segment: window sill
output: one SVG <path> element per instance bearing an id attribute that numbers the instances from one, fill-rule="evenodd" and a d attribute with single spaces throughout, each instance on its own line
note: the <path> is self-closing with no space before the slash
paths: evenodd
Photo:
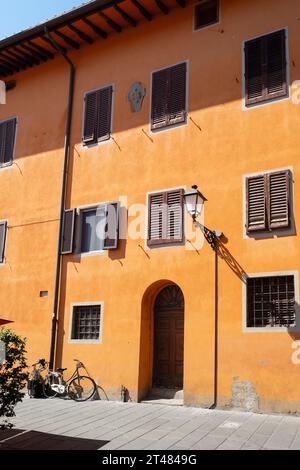
<path id="1" fill-rule="evenodd" d="M 289 93 L 278 97 L 271 98 L 263 101 L 261 101 L 254 103 L 246 104 L 245 97 L 243 100 L 243 109 L 244 111 L 251 110 L 251 109 L 265 106 L 275 103 L 283 101 L 286 101 L 290 99 L 290 97 Z"/>
<path id="2" fill-rule="evenodd" d="M 87 150 L 93 148 L 95 148 L 99 146 L 113 142 L 113 140 L 111 136 L 110 138 L 105 140 L 93 143 L 87 144 L 81 142 L 81 149 L 83 150 Z"/>
<path id="3" fill-rule="evenodd" d="M 275 229 L 268 231 L 264 230 L 260 231 L 253 231 L 248 233 L 244 227 L 244 234 L 243 238 L 246 239 L 252 239 L 256 240 L 265 239 L 272 239 L 284 237 L 292 236 L 296 235 L 294 220 L 291 224 L 291 226 L 287 228 Z"/>
<path id="4" fill-rule="evenodd" d="M 218 20 L 214 21 L 213 21 L 197 28 L 194 25 L 193 30 L 193 32 L 196 32 L 204 30 L 213 26 L 219 25 L 220 23 L 220 21 Z"/>
<path id="5" fill-rule="evenodd" d="M 69 339 L 68 342 L 68 344 L 78 344 L 76 345 L 83 344 L 92 344 L 97 345 L 95 344 L 100 344 L 103 342 L 99 339 L 100 340 L 79 340 Z"/>
<path id="6" fill-rule="evenodd" d="M 152 127 L 150 127 L 150 133 L 153 135 L 155 135 L 159 133 L 169 131 L 167 130 L 172 130 L 176 128 L 183 127 L 187 127 L 188 124 L 187 115 L 185 119 L 183 122 L 181 122 L 169 125 L 163 127 L 157 128 L 152 129 Z"/>
<path id="7" fill-rule="evenodd" d="M 13 161 L 10 162 L 5 164 L 0 164 L 0 170 L 7 169 L 7 168 L 11 168 L 13 165 Z"/>
<path id="8" fill-rule="evenodd" d="M 78 253 L 74 255 L 80 257 L 85 257 L 100 256 L 104 255 L 107 250 L 100 250 L 98 251 L 89 252 L 83 253 Z"/>
<path id="9" fill-rule="evenodd" d="M 150 250 L 154 249 L 165 248 L 171 248 L 185 246 L 185 240 L 181 240 L 183 241 L 170 242 L 164 243 L 160 243 L 150 244 L 146 243 L 146 248 Z"/>
<path id="10" fill-rule="evenodd" d="M 289 328 L 285 327 L 244 327 L 243 329 L 243 333 L 284 333 L 297 332 L 298 330 L 297 326 L 294 326 Z"/>

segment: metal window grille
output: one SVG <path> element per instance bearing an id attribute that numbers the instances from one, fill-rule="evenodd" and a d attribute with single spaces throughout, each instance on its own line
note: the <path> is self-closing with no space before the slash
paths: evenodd
<path id="1" fill-rule="evenodd" d="M 291 327 L 295 326 L 295 299 L 294 276 L 289 274 L 288 276 L 277 276 L 250 278 L 247 281 L 247 327 Z"/>
<path id="2" fill-rule="evenodd" d="M 99 339 L 100 335 L 101 305 L 93 305 L 91 306 L 75 306 L 73 312 L 73 332 L 72 339 L 85 340 L 95 340 Z"/>

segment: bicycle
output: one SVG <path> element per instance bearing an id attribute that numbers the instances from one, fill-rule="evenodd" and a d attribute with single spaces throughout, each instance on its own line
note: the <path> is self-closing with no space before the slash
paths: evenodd
<path id="1" fill-rule="evenodd" d="M 43 393 L 46 398 L 62 397 L 66 396 L 75 401 L 80 402 L 89 400 L 95 393 L 97 389 L 97 386 L 95 382 L 91 377 L 79 374 L 79 368 L 85 368 L 82 362 L 77 359 L 73 359 L 76 363 L 75 370 L 69 379 L 65 380 L 63 374 L 68 368 L 59 368 L 54 371 L 48 370 L 47 374 L 45 378 L 41 376 L 43 388 Z M 40 373 L 50 364 L 44 360 L 40 360 L 34 365 L 40 364 Z"/>
<path id="2" fill-rule="evenodd" d="M 44 392 L 43 388 L 44 380 L 42 376 L 42 372 L 47 369 L 47 363 L 44 359 L 40 359 L 33 364 L 32 365 L 33 368 L 29 376 L 29 379 L 27 383 L 27 388 L 28 394 L 30 398 L 40 398 L 44 396 Z"/>
<path id="3" fill-rule="evenodd" d="M 89 400 L 95 393 L 97 389 L 97 385 L 91 377 L 79 374 L 79 368 L 85 368 L 82 362 L 77 359 L 74 359 L 75 363 L 75 370 L 69 379 L 65 380 L 63 374 L 68 368 L 59 368 L 54 372 L 49 370 L 44 380 L 44 393 L 46 397 L 50 398 L 58 396 L 67 396 L 74 401 L 81 402 Z"/>

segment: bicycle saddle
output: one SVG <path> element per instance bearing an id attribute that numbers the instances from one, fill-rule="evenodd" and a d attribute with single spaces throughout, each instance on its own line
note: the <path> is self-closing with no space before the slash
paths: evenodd
<path id="1" fill-rule="evenodd" d="M 68 369 L 66 368 L 57 368 L 56 371 L 59 372 L 63 372 Z"/>

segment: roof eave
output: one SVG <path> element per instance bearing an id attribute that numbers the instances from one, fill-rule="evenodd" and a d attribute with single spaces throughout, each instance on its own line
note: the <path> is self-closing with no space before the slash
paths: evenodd
<path id="1" fill-rule="evenodd" d="M 17 33 L 4 39 L 0 41 L 0 51 L 8 47 L 14 46 L 21 42 L 25 40 L 31 40 L 39 36 L 44 33 L 45 27 L 50 31 L 58 27 L 62 27 L 67 24 L 71 21 L 76 21 L 96 10 L 101 7 L 109 7 L 117 3 L 123 2 L 125 0 L 96 0 L 75 9 L 69 11 L 61 15 L 45 21 L 36 26 L 27 29 Z"/>

